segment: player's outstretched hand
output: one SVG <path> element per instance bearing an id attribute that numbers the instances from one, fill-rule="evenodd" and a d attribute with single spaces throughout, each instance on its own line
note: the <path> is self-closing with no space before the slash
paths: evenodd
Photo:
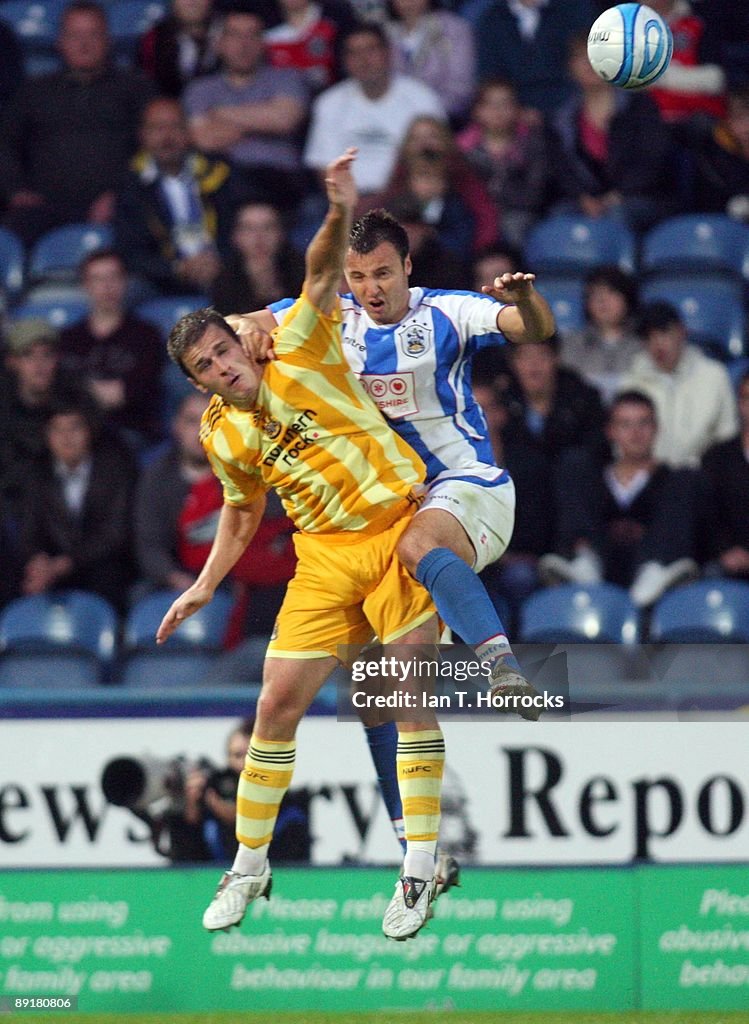
<path id="1" fill-rule="evenodd" d="M 156 644 L 163 644 L 175 631 L 180 623 L 211 601 L 214 592 L 196 583 L 177 598 L 166 613 L 156 633 Z"/>
<path id="2" fill-rule="evenodd" d="M 481 291 L 504 303 L 516 303 L 528 297 L 532 291 L 535 275 L 530 273 L 517 272 L 513 273 L 506 273 L 494 279 L 493 285 L 483 285 Z"/>
<path id="3" fill-rule="evenodd" d="M 328 200 L 332 205 L 341 205 L 350 210 L 355 206 L 358 195 L 352 172 L 351 166 L 357 155 L 357 148 L 350 147 L 327 167 L 325 177 L 325 183 Z"/>

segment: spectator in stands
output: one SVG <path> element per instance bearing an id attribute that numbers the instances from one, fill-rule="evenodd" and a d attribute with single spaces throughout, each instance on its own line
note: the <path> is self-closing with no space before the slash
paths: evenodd
<path id="1" fill-rule="evenodd" d="M 117 247 L 134 277 L 162 294 L 208 293 L 221 268 L 220 254 L 227 252 L 231 220 L 236 199 L 236 187 L 229 165 L 222 160 L 205 156 L 191 149 L 186 120 L 178 100 L 162 97 L 151 100 L 144 109 L 140 132 L 142 147 L 132 161 L 123 187 L 117 198 L 115 225 Z"/>
<path id="2" fill-rule="evenodd" d="M 114 195 L 136 143 L 137 127 L 142 109 L 153 89 L 142 72 L 112 66 L 105 10 L 92 0 L 74 0 L 62 14 L 58 42 L 64 70 L 28 79 L 20 87 L 5 110 L 0 127 L 0 180 L 7 204 L 5 223 L 28 243 L 50 228 L 71 222 L 109 222 L 114 210 Z"/>
<path id="3" fill-rule="evenodd" d="M 46 452 L 40 462 L 28 465 L 22 507 L 20 547 L 23 567 L 22 594 L 40 594 L 59 587 L 88 590 L 103 596 L 116 607 L 123 608 L 131 575 L 131 558 L 129 545 L 133 468 L 121 449 L 112 446 L 97 433 L 91 415 L 79 404 L 62 403 L 50 410 L 46 426 Z"/>
<path id="4" fill-rule="evenodd" d="M 30 318 L 12 323 L 5 330 L 5 366 L 9 375 L 0 391 L 0 502 L 7 511 L 18 513 L 18 502 L 28 465 L 42 455 L 45 449 L 45 426 L 50 408 L 65 396 L 74 393 L 73 382 L 62 373 L 59 364 L 59 335 L 46 320 Z"/>
<path id="5" fill-rule="evenodd" d="M 468 278 L 467 264 L 445 248 L 441 241 L 435 226 L 426 220 L 420 202 L 407 195 L 394 196 L 386 208 L 405 229 L 409 240 L 409 253 L 413 267 L 408 279 L 411 286 L 430 288 L 465 289 Z"/>
<path id="6" fill-rule="evenodd" d="M 546 341 L 511 346 L 509 354 L 513 377 L 506 395 L 508 418 L 502 435 L 504 443 L 522 443 L 532 448 L 539 448 L 553 461 L 569 448 L 583 448 L 595 459 L 602 459 L 607 451 L 603 431 L 605 416 L 598 390 L 584 381 L 577 370 L 560 365 L 559 339 L 555 336 Z"/>
<path id="7" fill-rule="evenodd" d="M 389 207 L 394 203 L 404 203 L 418 209 L 421 220 L 431 225 L 441 246 L 457 260 L 467 263 L 476 248 L 477 223 L 471 210 L 453 183 L 450 164 L 446 155 L 436 150 L 419 148 L 414 151 L 406 150 L 397 164 L 389 186 L 384 192 L 362 205 L 362 213 L 373 207 Z"/>
<path id="8" fill-rule="evenodd" d="M 11 97 L 17 90 L 24 78 L 24 65 L 22 48 L 17 36 L 12 27 L 4 21 L 0 20 L 0 52 L 4 56 L 0 65 L 0 112 L 1 114 Z"/>
<path id="9" fill-rule="evenodd" d="M 200 75 L 213 73 L 217 69 L 218 61 L 214 46 L 215 36 L 213 17 L 213 0 L 172 0 L 170 11 L 152 26 L 143 36 L 139 43 L 137 60 L 139 65 L 154 82 L 159 93 L 165 96 L 179 98 L 187 84 Z"/>
<path id="10" fill-rule="evenodd" d="M 283 208 L 294 206 L 301 196 L 304 184 L 298 135 L 306 118 L 308 103 L 307 90 L 302 76 L 294 69 L 273 67 L 265 61 L 263 33 L 265 27 L 260 15 L 247 11 L 226 13 L 222 18 L 217 47 L 222 63 L 222 71 L 193 82 L 185 89 L 184 100 L 194 144 L 199 150 L 229 159 L 241 176 L 245 197 L 266 201 Z"/>
<path id="11" fill-rule="evenodd" d="M 207 536 L 209 544 L 215 532 L 218 511 L 212 508 L 208 514 L 209 522 L 199 516 L 191 522 L 185 535 L 180 536 L 180 519 L 194 485 L 213 475 L 199 438 L 200 421 L 208 400 L 200 393 L 195 392 L 184 396 L 172 421 L 172 442 L 165 451 L 141 471 L 136 488 L 134 515 L 134 541 L 140 576 L 149 589 L 186 589 L 195 579 L 202 564 L 195 570 L 192 556 L 186 559 L 194 568 L 189 569 L 181 556 L 197 542 L 203 555 Z"/>
<path id="12" fill-rule="evenodd" d="M 436 0 L 391 0 L 391 17 L 386 26 L 391 45 L 395 72 L 413 76 L 427 85 L 439 95 L 449 116 L 459 121 L 466 115 L 474 91 L 476 77 L 474 37 L 470 24 L 459 16 L 439 7 Z"/>
<path id="13" fill-rule="evenodd" d="M 607 457 L 608 449 L 603 429 L 605 416 L 599 393 L 574 370 L 560 365 L 558 339 L 554 337 L 544 342 L 509 346 L 508 360 L 512 373 L 504 398 L 507 419 L 501 434 L 508 464 L 511 457 L 514 467 L 522 466 L 527 459 L 536 480 L 548 479 L 554 500 L 549 506 L 549 518 L 546 529 L 554 532 L 557 550 L 574 552 L 578 546 L 589 542 L 595 526 L 592 516 L 587 519 L 587 492 L 581 481 L 594 479 Z"/>
<path id="14" fill-rule="evenodd" d="M 512 625 L 516 628 L 522 603 L 539 585 L 537 570 L 538 560 L 554 544 L 556 520 L 556 497 L 546 454 L 522 443 L 505 442 L 503 434 L 508 418 L 506 398 L 506 371 L 487 358 L 494 350 L 486 348 L 480 351 L 473 363 L 473 386 L 474 394 L 484 413 L 496 463 L 509 471 L 515 486 L 517 515 L 511 541 L 501 559 L 485 568 L 480 577 L 494 601 L 499 596 L 510 605 Z"/>
<path id="15" fill-rule="evenodd" d="M 495 277 L 501 277 L 505 272 L 516 273 L 522 262 L 520 252 L 509 246 L 488 247 L 479 252 L 473 262 L 471 289 L 480 292 L 482 285 L 492 283 Z"/>
<path id="16" fill-rule="evenodd" d="M 620 389 L 622 376 L 629 368 L 633 359 L 641 350 L 641 343 L 636 331 L 635 317 L 636 305 L 636 287 L 633 278 L 615 266 L 601 266 L 590 271 L 585 279 L 584 300 L 586 327 L 580 331 L 567 332 L 562 336 L 561 359 L 563 363 L 573 368 L 598 389 L 607 404 Z"/>
<path id="17" fill-rule="evenodd" d="M 671 30 L 673 38 L 673 53 L 668 69 L 649 91 L 660 110 L 662 117 L 669 122 L 681 120 L 696 113 L 702 113 L 721 118 L 725 111 L 724 95 L 726 74 L 720 64 L 721 41 L 717 27 L 709 13 L 704 18 L 695 13 L 687 0 L 653 0 L 649 5 L 664 18 Z"/>
<path id="18" fill-rule="evenodd" d="M 547 200 L 551 179 L 552 163 L 546 133 L 536 120 L 525 115 L 519 104 L 516 91 L 508 79 L 487 79 L 480 87 L 473 105 L 470 122 L 458 137 L 458 143 L 474 170 L 485 184 L 499 211 L 503 238 L 511 246 L 522 247 L 527 231 L 541 214 Z"/>
<path id="19" fill-rule="evenodd" d="M 422 115 L 412 121 L 402 143 L 386 189 L 376 196 L 365 199 L 360 205 L 362 213 L 377 206 L 390 207 L 394 199 L 404 199 L 412 205 L 416 202 L 421 209 L 423 221 L 433 224 L 443 246 L 458 259 L 468 260 L 474 252 L 496 243 L 498 235 L 499 212 L 484 184 L 460 151 L 454 134 L 447 123 L 432 116 Z"/>
<path id="20" fill-rule="evenodd" d="M 479 18 L 476 25 L 478 72 L 481 81 L 496 77 L 509 79 L 517 90 L 520 101 L 524 106 L 536 108 L 546 116 L 553 114 L 571 95 L 571 83 L 564 71 L 568 41 L 575 33 L 587 32 L 595 17 L 590 0 L 576 0 L 575 4 L 566 0 L 494 0 Z"/>
<path id="21" fill-rule="evenodd" d="M 60 347 L 63 367 L 88 389 L 108 427 L 123 436 L 137 448 L 158 438 L 161 432 L 160 411 L 160 375 L 163 364 L 163 343 L 159 332 L 152 326 L 128 312 L 125 303 L 128 280 L 124 262 L 117 252 L 107 249 L 91 253 L 83 260 L 79 271 L 81 283 L 89 299 L 90 309 L 86 319 L 64 329 L 60 336 Z"/>
<path id="22" fill-rule="evenodd" d="M 700 118 L 691 119 L 680 127 L 685 143 L 693 153 L 695 162 L 694 203 L 696 211 L 722 213 L 749 224 L 749 82 L 729 88 L 727 99 L 727 113 L 724 120 L 715 122 Z"/>
<path id="23" fill-rule="evenodd" d="M 414 118 L 425 115 L 445 120 L 445 111 L 437 93 L 416 79 L 393 71 L 388 40 L 384 30 L 374 24 L 352 28 L 343 41 L 343 57 L 347 78 L 321 93 L 313 102 L 311 124 L 304 155 L 306 165 L 321 173 L 335 156 L 349 146 L 357 146 L 359 155 L 353 169 L 360 195 L 373 195 L 385 189 L 396 162 L 398 151 Z"/>
<path id="24" fill-rule="evenodd" d="M 640 334 L 644 342 L 644 350 L 636 356 L 622 382 L 622 388 L 642 391 L 652 399 L 657 410 L 658 432 L 655 449 L 655 458 L 674 468 L 697 467 L 705 451 L 714 444 L 732 438 L 737 430 L 736 404 L 729 376 L 724 366 L 687 341 L 687 331 L 678 311 L 667 302 L 652 302 L 641 311 Z"/>
<path id="25" fill-rule="evenodd" d="M 620 217 L 635 230 L 644 230 L 656 220 L 678 211 L 681 198 L 674 175 L 674 151 L 669 134 L 649 96 L 615 88 L 600 78 L 592 68 L 587 57 L 587 36 L 574 36 L 570 44 L 569 69 L 577 88 L 576 94 L 555 116 L 554 123 L 558 144 L 555 154 L 556 192 L 568 201 L 563 205 L 591 217 L 610 215 Z"/>
<path id="26" fill-rule="evenodd" d="M 340 36 L 354 26 L 354 18 L 351 8 L 344 0 L 323 0 L 322 4 L 310 0 L 278 0 L 284 20 L 267 31 L 265 35 L 266 49 L 269 61 L 274 67 L 295 69 L 303 75 L 311 95 L 315 95 L 338 80 L 341 75 L 340 60 Z"/>
<path id="27" fill-rule="evenodd" d="M 213 542 L 223 501 L 221 486 L 213 474 L 198 436 L 201 416 L 207 404 L 202 394 L 186 394 L 179 406 L 172 423 L 172 445 L 141 472 L 136 491 L 135 512 L 135 546 L 143 585 L 136 590 L 165 588 L 183 589 L 193 582 L 205 563 Z M 290 538 L 291 526 L 277 499 L 271 499 L 257 533 L 232 571 L 231 578 L 238 600 L 230 628 L 230 643 L 249 633 L 269 636 L 288 581 L 293 574 L 295 558 Z"/>
<path id="28" fill-rule="evenodd" d="M 702 465 L 710 485 L 714 506 L 709 532 L 712 542 L 712 554 L 723 574 L 743 579 L 749 579 L 749 478 L 749 370 L 739 380 L 738 394 L 739 433 L 734 437 L 711 447 L 704 455 Z"/>
<path id="29" fill-rule="evenodd" d="M 215 282 L 212 292 L 212 304 L 222 313 L 259 309 L 283 296 L 298 294 L 304 275 L 304 257 L 293 248 L 288 241 L 279 210 L 267 203 L 246 203 L 237 208 L 232 235 L 232 249 L 225 266 Z"/>
<path id="30" fill-rule="evenodd" d="M 607 434 L 614 455 L 613 460 L 595 480 L 577 481 L 586 493 L 586 529 L 591 512 L 596 526 L 589 545 L 579 544 L 574 558 L 567 559 L 555 554 L 546 555 L 539 561 L 539 573 L 544 582 L 567 581 L 589 584 L 603 579 L 628 589 L 633 603 L 640 607 L 648 607 L 655 603 L 669 587 L 697 576 L 698 483 L 694 472 L 672 470 L 657 460 L 654 451 L 658 427 L 654 403 L 645 394 L 635 391 L 623 391 L 615 398 L 608 413 Z"/>

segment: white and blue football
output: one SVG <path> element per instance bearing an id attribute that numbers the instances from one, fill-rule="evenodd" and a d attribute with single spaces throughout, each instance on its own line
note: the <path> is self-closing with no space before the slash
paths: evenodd
<path id="1" fill-rule="evenodd" d="M 665 72 L 671 60 L 673 45 L 671 30 L 659 14 L 646 5 L 638 3 L 623 3 L 608 9 L 599 16 L 590 29 L 587 45 L 588 58 L 592 67 L 601 78 L 613 85 L 627 89 L 639 89 L 652 84 Z"/>

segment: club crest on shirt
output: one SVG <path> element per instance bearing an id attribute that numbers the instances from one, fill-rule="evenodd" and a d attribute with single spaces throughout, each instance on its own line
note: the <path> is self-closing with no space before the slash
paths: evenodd
<path id="1" fill-rule="evenodd" d="M 272 440 L 279 436 L 282 429 L 282 424 L 277 420 L 270 418 L 263 425 L 263 432 L 268 438 Z"/>
<path id="2" fill-rule="evenodd" d="M 396 333 L 403 354 L 412 358 L 416 358 L 422 355 L 430 348 L 432 341 L 432 329 L 420 323 L 410 323 L 398 329 Z"/>

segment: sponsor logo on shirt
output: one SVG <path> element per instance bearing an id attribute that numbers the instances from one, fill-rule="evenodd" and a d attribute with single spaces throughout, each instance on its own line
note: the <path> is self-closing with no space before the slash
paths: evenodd
<path id="1" fill-rule="evenodd" d="M 364 388 L 381 411 L 390 418 L 397 418 L 416 413 L 418 409 L 415 392 L 414 376 L 412 372 L 408 371 L 402 373 L 377 375 L 369 374 L 363 374 L 359 378 Z"/>

